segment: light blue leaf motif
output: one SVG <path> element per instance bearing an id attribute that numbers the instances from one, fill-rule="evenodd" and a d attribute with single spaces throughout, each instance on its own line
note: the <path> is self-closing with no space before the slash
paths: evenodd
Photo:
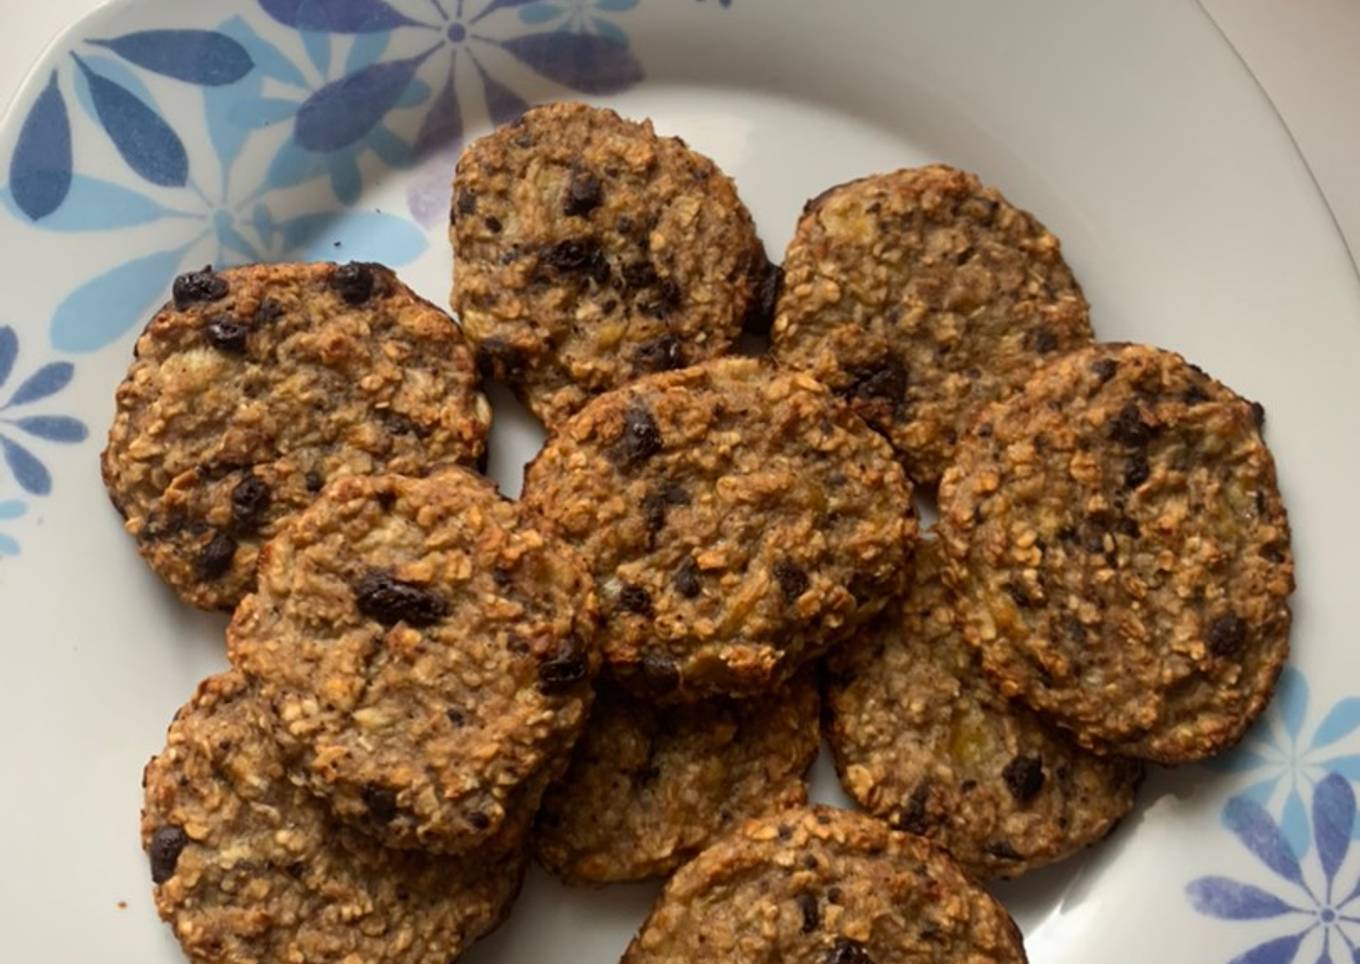
<path id="1" fill-rule="evenodd" d="M 595 9 L 608 12 L 621 12 L 633 9 L 637 6 L 638 0 L 596 0 L 595 5 Z"/>
<path id="2" fill-rule="evenodd" d="M 354 151 L 331 154 L 328 167 L 332 189 L 337 199 L 348 206 L 357 203 L 362 190 L 362 176 Z"/>
<path id="3" fill-rule="evenodd" d="M 318 72 L 324 77 L 329 73 L 332 53 L 331 35 L 325 32 L 310 30 L 301 30 L 300 35 L 309 59 Z"/>
<path id="4" fill-rule="evenodd" d="M 256 66 L 256 73 L 275 79 L 292 86 L 301 87 L 307 85 L 304 75 L 284 53 L 254 30 L 243 18 L 236 15 L 219 26 L 218 31 L 238 42 L 247 52 Z"/>
<path id="5" fill-rule="evenodd" d="M 492 0 L 492 2 L 485 7 L 470 22 L 475 23 L 481 20 L 500 9 L 522 7 L 529 5 L 538 5 L 541 0 Z"/>
<path id="6" fill-rule="evenodd" d="M 1360 754 L 1351 754 L 1331 758 L 1323 761 L 1320 765 L 1330 772 L 1338 774 L 1350 780 L 1360 782 Z"/>
<path id="7" fill-rule="evenodd" d="M 180 248 L 158 252 L 122 263 L 85 283 L 69 294 L 57 308 L 50 323 L 50 341 L 58 351 L 86 354 L 110 344 L 138 323 L 150 308 L 161 299 L 188 249 L 187 245 Z"/>
<path id="8" fill-rule="evenodd" d="M 1302 727 L 1303 721 L 1306 717 L 1309 703 L 1309 688 L 1306 680 L 1301 672 L 1291 666 L 1286 666 L 1281 675 L 1276 694 L 1276 705 L 1290 737 L 1296 742 Z"/>
<path id="9" fill-rule="evenodd" d="M 514 91 L 491 76 L 480 63 L 474 60 L 483 83 L 486 103 L 491 118 L 496 125 L 501 125 L 519 118 L 528 110 L 528 103 Z"/>
<path id="10" fill-rule="evenodd" d="M 295 127 L 295 139 L 306 149 L 317 152 L 335 151 L 358 141 L 380 122 L 396 104 L 412 80 L 416 71 L 437 47 L 415 57 L 373 65 L 328 84 L 311 95 L 298 111 Z"/>
<path id="11" fill-rule="evenodd" d="M 19 555 L 21 548 L 19 544 L 12 538 L 0 532 L 0 556 L 7 556 L 11 557 Z"/>
<path id="12" fill-rule="evenodd" d="M 98 231 L 147 224 L 167 217 L 184 218 L 196 218 L 200 215 L 168 208 L 138 192 L 114 183 L 79 174 L 73 176 L 67 203 L 41 222 L 41 226 L 47 230 L 67 232 Z M 14 203 L 8 192 L 0 190 L 0 204 L 8 208 Z"/>
<path id="13" fill-rule="evenodd" d="M 26 511 L 26 505 L 22 501 L 16 500 L 7 500 L 5 501 L 0 501 L 0 520 L 12 520 L 23 516 Z"/>
<path id="14" fill-rule="evenodd" d="M 1291 964 L 1304 937 L 1309 932 L 1305 931 L 1298 934 L 1279 938 L 1260 945 L 1233 959 L 1229 964 Z"/>
<path id="15" fill-rule="evenodd" d="M 227 110 L 227 118 L 231 124 L 241 130 L 252 130 L 267 127 L 295 116 L 300 106 L 299 102 L 273 98 L 256 97 L 238 101 Z"/>
<path id="16" fill-rule="evenodd" d="M 429 243 L 425 233 L 405 219 L 379 212 L 352 211 L 348 212 L 330 212 L 305 215 L 282 222 L 277 227 L 282 237 L 286 257 L 301 260 L 329 260 L 335 256 L 334 242 L 339 241 L 347 259 L 359 261 L 377 261 L 399 267 L 413 262 L 425 252 Z"/>
<path id="17" fill-rule="evenodd" d="M 1313 807 L 1314 826 L 1319 858 L 1327 878 L 1329 888 L 1347 854 L 1356 817 L 1356 800 L 1354 792 L 1347 779 L 1331 773 L 1319 783 L 1314 792 Z"/>
<path id="18" fill-rule="evenodd" d="M 1252 885 L 1217 876 L 1211 876 L 1194 880 L 1187 888 L 1187 893 L 1195 909 L 1201 913 L 1222 919 L 1237 920 L 1270 918 L 1298 910 L 1272 894 Z"/>
<path id="19" fill-rule="evenodd" d="M 221 33 L 204 30 L 166 30 L 140 31 L 105 40 L 89 40 L 91 44 L 109 49 L 133 64 L 156 73 L 186 82 L 206 86 L 224 86 L 240 80 L 254 68 L 254 63 L 246 49 L 237 41 Z"/>
<path id="20" fill-rule="evenodd" d="M 423 121 L 415 142 L 415 150 L 420 156 L 461 143 L 463 132 L 463 120 L 454 80 L 454 71 L 452 65 L 443 86 Z"/>
<path id="21" fill-rule="evenodd" d="M 1287 880 L 1303 885 L 1299 862 L 1271 816 L 1259 804 L 1242 797 L 1233 797 L 1225 806 L 1223 817 L 1224 822 L 1246 847 L 1273 871 Z"/>
<path id="22" fill-rule="evenodd" d="M 89 86 L 91 96 L 100 122 L 123 158 L 136 173 L 153 184 L 169 187 L 184 187 L 188 178 L 188 158 L 183 143 L 157 112 L 124 87 L 91 70 L 81 58 L 73 54 Z"/>
<path id="23" fill-rule="evenodd" d="M 30 416 L 14 420 L 13 424 L 25 432 L 48 441 L 67 444 L 82 442 L 88 437 L 88 431 L 85 425 L 78 420 L 67 416 Z"/>
<path id="24" fill-rule="evenodd" d="M 229 216 L 223 212 L 215 222 L 215 231 L 219 245 L 224 251 L 231 252 L 235 257 L 223 260 L 233 264 L 239 264 L 243 260 L 249 262 L 258 262 L 263 260 L 260 254 L 248 240 L 236 230 L 232 224 Z"/>
<path id="25" fill-rule="evenodd" d="M 382 0 L 289 0 L 259 0 L 261 8 L 273 18 L 286 25 L 297 29 L 341 33 L 367 33 L 391 30 L 403 26 L 428 26 L 407 17 Z"/>
<path id="26" fill-rule="evenodd" d="M 1348 736 L 1360 727 L 1360 698 L 1353 697 L 1339 700 L 1319 725 L 1310 745 L 1313 749 L 1330 745 Z"/>
<path id="27" fill-rule="evenodd" d="M 1287 796 L 1280 825 L 1281 832 L 1296 857 L 1301 859 L 1311 850 L 1311 837 L 1306 810 L 1297 788 L 1293 786 Z"/>
<path id="28" fill-rule="evenodd" d="M 0 434 L 0 453 L 21 488 L 33 495 L 46 495 L 50 493 L 52 484 L 50 474 L 43 464 L 24 447 Z"/>
<path id="29" fill-rule="evenodd" d="M 12 326 L 2 326 L 0 330 L 0 386 L 4 385 L 12 372 L 14 364 L 18 351 L 18 338 Z"/>
<path id="30" fill-rule="evenodd" d="M 560 84 L 588 94 L 605 94 L 619 92 L 643 80 L 642 66 L 627 47 L 611 37 L 559 31 L 519 35 L 500 41 L 502 46 L 539 73 Z"/>
<path id="31" fill-rule="evenodd" d="M 628 35 L 617 25 L 612 22 L 595 16 L 592 21 L 596 31 L 601 35 L 613 40 L 619 44 L 625 46 L 629 44 Z"/>
<path id="32" fill-rule="evenodd" d="M 60 207 L 67 197 L 72 181 L 72 150 L 70 120 L 65 100 L 59 88 L 57 71 L 53 71 L 48 84 L 31 106 L 22 126 L 9 169 L 9 191 L 16 205 L 30 220 L 37 221 L 50 215 Z"/>
<path id="33" fill-rule="evenodd" d="M 266 174 L 266 185 L 276 189 L 290 187 L 304 182 L 326 171 L 327 167 L 327 160 L 325 155 L 304 150 L 291 137 L 282 144 L 272 161 Z"/>
<path id="34" fill-rule="evenodd" d="M 411 147 L 404 141 L 385 127 L 379 126 L 368 135 L 364 142 L 390 167 L 399 169 L 410 165 L 413 155 Z"/>
<path id="35" fill-rule="evenodd" d="M 26 379 L 14 393 L 1 410 L 25 405 L 54 395 L 69 384 L 74 374 L 74 368 L 69 362 L 54 362 L 44 366 Z"/>
<path id="36" fill-rule="evenodd" d="M 533 25 L 539 25 L 553 20 L 559 17 L 565 12 L 565 8 L 559 4 L 547 2 L 535 2 L 520 8 L 518 16 L 523 23 Z"/>
<path id="37" fill-rule="evenodd" d="M 410 83 L 399 99 L 396 106 L 400 108 L 408 108 L 420 106 L 428 99 L 432 92 L 432 88 L 417 76 Z"/>
<path id="38" fill-rule="evenodd" d="M 345 73 L 352 73 L 378 62 L 388 47 L 391 36 L 388 32 L 360 34 L 354 38 L 345 62 Z"/>
<path id="39" fill-rule="evenodd" d="M 1238 795 L 1255 802 L 1264 807 L 1268 806 L 1268 802 L 1282 778 L 1281 774 L 1250 785 L 1243 790 Z"/>

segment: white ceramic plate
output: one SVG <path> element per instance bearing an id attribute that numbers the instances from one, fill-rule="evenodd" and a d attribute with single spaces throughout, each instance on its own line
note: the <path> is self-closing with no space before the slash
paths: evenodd
<path id="1" fill-rule="evenodd" d="M 1094 853 L 1000 890 L 1025 930 L 1034 962 L 1146 961 L 1272 964 L 1360 960 L 1360 858 L 1352 781 L 1360 778 L 1360 669 L 1350 605 L 1360 522 L 1356 364 L 1360 359 L 1360 287 L 1323 203 L 1271 107 L 1200 8 L 1190 2 L 963 2 L 706 0 L 120 0 L 72 28 L 44 55 L 0 127 L 0 632 L 10 684 L 0 708 L 0 903 L 6 961 L 179 961 L 169 930 L 157 921 L 137 834 L 140 769 L 197 680 L 224 665 L 221 619 L 181 608 L 138 559 L 100 487 L 96 459 L 134 335 L 178 271 L 211 263 L 307 257 L 386 260 L 431 298 L 443 302 L 451 263 L 443 232 L 449 172 L 460 146 L 533 101 L 583 96 L 682 135 L 735 176 L 773 253 L 782 250 L 805 198 L 862 173 L 940 159 L 979 172 L 1058 231 L 1092 302 L 1099 335 L 1175 347 L 1265 406 L 1299 552 L 1295 658 L 1267 720 L 1221 765 L 1153 775 L 1138 813 Z M 656 893 L 652 885 L 573 893 L 534 872 L 509 924 L 467 957 L 479 964 L 615 961 Z M 491 469 L 510 494 L 542 436 L 502 392 Z M 820 799 L 842 801 L 825 760 L 814 774 Z"/>

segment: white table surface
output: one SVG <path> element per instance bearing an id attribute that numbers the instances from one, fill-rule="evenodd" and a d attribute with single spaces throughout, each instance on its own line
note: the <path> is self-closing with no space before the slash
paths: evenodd
<path id="1" fill-rule="evenodd" d="M 1201 0 L 1257 78 L 1290 129 L 1332 209 L 1354 259 L 1360 258 L 1360 118 L 1356 106 L 1360 98 L 1360 0 Z M 0 41 L 0 101 L 6 103 L 40 52 L 59 30 L 100 4 L 103 0 L 45 0 L 4 12 Z M 7 7 L 15 0 L 0 0 Z"/>

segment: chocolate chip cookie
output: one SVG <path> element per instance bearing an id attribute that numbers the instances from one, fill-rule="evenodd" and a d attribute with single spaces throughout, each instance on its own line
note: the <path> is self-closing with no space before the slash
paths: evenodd
<path id="1" fill-rule="evenodd" d="M 893 442 L 915 482 L 933 486 L 952 459 L 956 444 L 981 406 L 1018 390 L 1041 363 L 1092 341 L 1088 307 L 1052 233 L 971 174 L 937 165 L 865 178 L 830 190 L 808 204 L 785 257 L 783 289 L 772 330 L 773 352 L 780 363 L 808 371 L 849 401 L 853 408 Z"/>
<path id="2" fill-rule="evenodd" d="M 170 727 L 166 747 L 145 769 L 141 834 L 155 888 L 155 904 L 192 961 L 210 964 L 287 961 L 383 964 L 448 964 L 504 919 L 518 890 L 525 862 L 519 853 L 458 861 L 381 847 L 367 836 L 335 822 L 320 801 L 291 782 L 270 731 L 266 710 L 239 673 L 231 672 L 206 680 Z"/>
<path id="3" fill-rule="evenodd" d="M 512 386 L 541 420 L 553 428 L 596 395 L 644 374 L 679 368 L 727 352 L 749 315 L 760 313 L 762 288 L 772 276 L 752 220 L 730 180 L 708 159 L 692 151 L 679 139 L 657 137 L 650 121 L 635 124 L 608 110 L 561 102 L 531 110 L 517 122 L 475 142 L 460 159 L 455 177 L 450 235 L 455 255 L 453 303 L 486 371 Z"/>
<path id="4" fill-rule="evenodd" d="M 254 586 L 258 550 L 333 477 L 384 470 L 415 475 L 444 463 L 475 464 L 483 455 L 492 413 L 479 388 L 473 357 L 455 323 L 376 264 L 276 264 L 197 272 L 175 279 L 173 301 L 158 313 L 137 342 L 134 361 L 117 394 L 117 411 L 102 462 L 105 485 L 144 557 L 186 602 L 203 608 L 231 610 Z"/>
<path id="5" fill-rule="evenodd" d="M 943 549 L 937 539 L 925 539 L 916 550 L 910 593 L 866 634 L 832 653 L 827 662 L 826 729 L 843 787 L 860 805 L 901 829 L 928 836 L 947 849 L 965 870 L 977 878 L 1012 877 L 1066 856 L 1105 836 L 1132 807 L 1143 768 L 1130 760 L 1100 757 L 1077 747 L 1070 738 L 1025 707 L 1000 695 L 983 673 L 978 652 L 961 638 L 953 596 L 942 579 Z"/>
<path id="6" fill-rule="evenodd" d="M 624 956 L 623 964 L 675 964 L 769 962 L 788 964 L 916 964 L 920 962 L 966 962 L 970 964 L 1022 964 L 1026 959 L 1018 930 L 1002 906 L 968 879 L 946 854 L 922 837 L 897 832 L 869 816 L 817 807 L 754 820 L 710 848 L 675 874 Z"/>
<path id="7" fill-rule="evenodd" d="M 917 532 L 908 483 L 888 444 L 811 377 L 750 358 L 729 358 L 645 378 L 599 398 L 558 429 L 526 473 L 523 501 L 583 553 L 594 574 L 603 612 L 602 649 L 613 676 L 636 694 L 675 701 L 765 692 L 876 614 L 903 587 L 905 566 Z"/>
<path id="8" fill-rule="evenodd" d="M 811 668 L 769 696 L 742 701 L 710 700 L 690 705 L 656 707 L 651 701 L 632 698 L 611 685 L 602 688 L 567 775 L 547 792 L 538 818 L 535 841 L 538 859 L 552 872 L 574 884 L 601 884 L 667 875 L 729 829 L 748 818 L 805 804 L 808 792 L 804 777 L 819 748 L 817 688 Z"/>
<path id="9" fill-rule="evenodd" d="M 387 476 L 352 476 L 335 481 L 261 553 L 258 592 L 242 602 L 227 632 L 232 661 L 258 684 L 274 715 L 274 734 L 289 754 L 295 778 L 326 800 L 337 815 L 389 845 L 456 853 L 505 844 L 522 836 L 548 782 L 563 773 L 588 711 L 598 656 L 593 640 L 595 606 L 589 576 L 575 554 L 527 522 L 519 506 L 500 497 L 491 484 L 467 470 L 453 469 L 422 479 Z"/>
<path id="10" fill-rule="evenodd" d="M 1234 743 L 1266 705 L 1289 650 L 1290 613 L 1287 602 L 1294 585 L 1289 526 L 1277 486 L 1274 462 L 1261 434 L 1262 412 L 1172 352 L 1137 345 L 1102 345 L 1074 353 L 1039 371 L 1022 393 L 991 409 L 967 436 L 940 487 L 941 533 L 956 564 L 966 638 L 981 648 L 985 668 L 1007 696 L 1016 696 L 1067 728 L 1089 748 L 1173 764 L 1203 759 Z"/>

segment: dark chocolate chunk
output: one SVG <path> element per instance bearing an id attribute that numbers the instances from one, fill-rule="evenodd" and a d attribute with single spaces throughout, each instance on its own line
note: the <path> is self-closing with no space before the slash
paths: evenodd
<path id="1" fill-rule="evenodd" d="M 637 290 L 650 287 L 656 284 L 658 280 L 658 275 L 652 264 L 647 261 L 637 261 L 625 265 L 622 270 L 622 276 L 625 286 L 629 289 Z"/>
<path id="2" fill-rule="evenodd" d="M 182 310 L 194 303 L 211 302 L 224 298 L 229 293 L 229 286 L 226 280 L 214 272 L 210 266 L 205 266 L 202 270 L 181 275 L 174 280 L 172 288 L 175 307 Z"/>
<path id="3" fill-rule="evenodd" d="M 625 467 L 634 467 L 646 461 L 663 449 L 663 441 L 657 424 L 645 402 L 638 399 L 630 403 L 624 414 L 624 431 L 614 450 L 616 459 Z"/>
<path id="4" fill-rule="evenodd" d="M 197 569 L 201 577 L 207 580 L 214 580 L 222 577 L 230 570 L 238 547 L 236 541 L 230 535 L 218 532 L 202 550 L 197 559 Z"/>
<path id="5" fill-rule="evenodd" d="M 503 224 L 499 219 L 493 216 L 488 216 L 483 220 L 487 230 L 494 234 L 500 234 L 503 229 Z"/>
<path id="6" fill-rule="evenodd" d="M 563 202 L 563 213 L 570 217 L 586 217 L 603 202 L 603 190 L 601 182 L 595 174 L 583 168 L 574 168 L 570 177 Z"/>
<path id="7" fill-rule="evenodd" d="M 249 328 L 238 320 L 227 314 L 221 314 L 206 320 L 202 330 L 205 338 L 212 346 L 222 352 L 234 354 L 244 354 L 248 349 Z"/>
<path id="8" fill-rule="evenodd" d="M 477 197 L 475 193 L 467 190 L 461 190 L 457 196 L 454 208 L 457 215 L 468 215 L 475 212 L 477 205 Z"/>
<path id="9" fill-rule="evenodd" d="M 580 272 L 591 268 L 601 253 L 598 242 L 592 238 L 570 238 L 555 243 L 543 249 L 540 255 L 541 263 L 562 273 Z"/>
<path id="10" fill-rule="evenodd" d="M 367 808 L 371 817 L 379 823 L 390 823 L 397 815 L 398 810 L 396 793 L 392 789 L 370 785 L 364 788 L 361 794 L 363 802 Z"/>
<path id="11" fill-rule="evenodd" d="M 277 320 L 284 315 L 285 311 L 282 305 L 272 298 L 265 297 L 257 308 L 253 319 L 256 326 L 265 325 Z"/>
<path id="12" fill-rule="evenodd" d="M 619 597 L 620 606 L 626 611 L 650 618 L 654 615 L 653 603 L 650 595 L 647 590 L 642 587 L 625 582 L 620 590 Z"/>
<path id="13" fill-rule="evenodd" d="M 1230 657 L 1240 652 L 1246 641 L 1247 631 L 1247 623 L 1235 614 L 1230 613 L 1214 619 L 1210 625 L 1208 636 L 1209 648 L 1213 654 L 1222 657 Z"/>
<path id="14" fill-rule="evenodd" d="M 158 828 L 153 832 L 148 848 L 148 854 L 153 884 L 162 884 L 174 876 L 179 858 L 188 843 L 188 837 L 181 827 L 173 825 L 166 825 Z"/>
<path id="15" fill-rule="evenodd" d="M 929 779 L 924 779 L 918 783 L 894 820 L 894 825 L 899 829 L 918 834 L 923 833 L 928 827 L 927 805 L 929 800 L 931 787 Z"/>
<path id="16" fill-rule="evenodd" d="M 354 588 L 358 609 L 366 616 L 388 627 L 403 622 L 413 627 L 423 627 L 433 625 L 443 618 L 447 611 L 447 604 L 443 597 L 433 590 L 395 578 L 389 571 L 371 570 L 360 579 Z"/>
<path id="17" fill-rule="evenodd" d="M 580 641 L 573 636 L 567 639 L 555 655 L 538 665 L 539 689 L 546 693 L 554 693 L 571 688 L 586 679 L 589 673 L 588 653 Z"/>
<path id="18" fill-rule="evenodd" d="M 1185 404 L 1189 406 L 1193 406 L 1204 403 L 1209 400 L 1209 396 L 1198 384 L 1192 384 L 1184 393 L 1182 397 Z"/>
<path id="19" fill-rule="evenodd" d="M 695 598 L 702 592 L 701 573 L 696 561 L 691 557 L 687 557 L 681 563 L 676 571 L 674 580 L 677 591 L 686 598 Z"/>
<path id="20" fill-rule="evenodd" d="M 324 487 L 325 479 L 322 473 L 316 470 L 310 470 L 306 473 L 304 481 L 307 490 L 314 493 L 318 492 Z"/>
<path id="21" fill-rule="evenodd" d="M 1041 354 L 1046 354 L 1054 351 L 1058 348 L 1059 342 L 1057 335 L 1052 331 L 1045 328 L 1038 331 L 1034 334 L 1033 341 L 1035 350 Z"/>
<path id="22" fill-rule="evenodd" d="M 873 960 L 862 944 L 849 938 L 843 937 L 838 937 L 833 945 L 827 952 L 823 959 L 823 964 L 874 964 Z"/>
<path id="23" fill-rule="evenodd" d="M 1154 433 L 1152 428 L 1143 421 L 1141 409 L 1134 403 L 1130 402 L 1123 407 L 1111 423 L 1111 436 L 1114 440 L 1130 447 L 1138 448 L 1147 445 Z"/>
<path id="24" fill-rule="evenodd" d="M 813 894 L 805 892 L 797 895 L 795 899 L 802 916 L 802 933 L 806 934 L 814 931 L 819 927 L 821 918 L 818 898 Z"/>
<path id="25" fill-rule="evenodd" d="M 1102 385 L 1112 379 L 1116 373 L 1118 365 L 1115 360 L 1108 358 L 1099 358 L 1091 363 L 1091 370 Z"/>
<path id="26" fill-rule="evenodd" d="M 1036 756 L 1018 755 L 1005 766 L 1002 772 L 1003 779 L 1012 796 L 1020 803 L 1028 803 L 1044 788 L 1045 776 L 1041 758 Z"/>
<path id="27" fill-rule="evenodd" d="M 347 304 L 354 305 L 364 304 L 372 296 L 377 286 L 377 279 L 375 273 L 375 265 L 358 262 L 353 262 L 336 268 L 330 280 L 330 285 Z"/>
<path id="28" fill-rule="evenodd" d="M 451 707 L 446 710 L 446 716 L 452 726 L 457 727 L 463 726 L 466 722 L 466 718 L 463 712 L 459 709 L 455 707 Z"/>
<path id="29" fill-rule="evenodd" d="M 680 341 L 672 335 L 667 334 L 640 344 L 634 354 L 634 369 L 640 373 L 653 373 L 673 370 L 685 367 L 687 361 Z"/>
<path id="30" fill-rule="evenodd" d="M 491 818 L 486 814 L 480 811 L 473 811 L 468 816 L 468 821 L 475 829 L 482 830 L 488 829 L 491 825 Z"/>
<path id="31" fill-rule="evenodd" d="M 985 848 L 987 853 L 999 859 L 1011 861 L 1018 861 L 1024 858 L 1009 842 L 1003 841 L 997 841 L 988 844 Z"/>
<path id="32" fill-rule="evenodd" d="M 1131 457 L 1125 465 L 1124 484 L 1126 488 L 1135 489 L 1147 481 L 1150 476 L 1151 470 L 1147 457 L 1141 452 Z"/>
<path id="33" fill-rule="evenodd" d="M 787 602 L 795 602 L 808 588 L 810 583 L 807 573 L 799 566 L 787 560 L 782 560 L 775 563 L 772 571 Z"/>
<path id="34" fill-rule="evenodd" d="M 257 528 L 267 512 L 272 499 L 271 489 L 265 481 L 252 474 L 245 477 L 234 487 L 231 497 L 233 523 L 242 531 L 252 531 Z"/>
<path id="35" fill-rule="evenodd" d="M 907 373 L 902 361 L 893 355 L 874 365 L 850 367 L 846 370 L 852 379 L 852 384 L 841 392 L 849 397 L 863 401 L 884 400 L 896 406 L 903 400 L 907 386 Z"/>

